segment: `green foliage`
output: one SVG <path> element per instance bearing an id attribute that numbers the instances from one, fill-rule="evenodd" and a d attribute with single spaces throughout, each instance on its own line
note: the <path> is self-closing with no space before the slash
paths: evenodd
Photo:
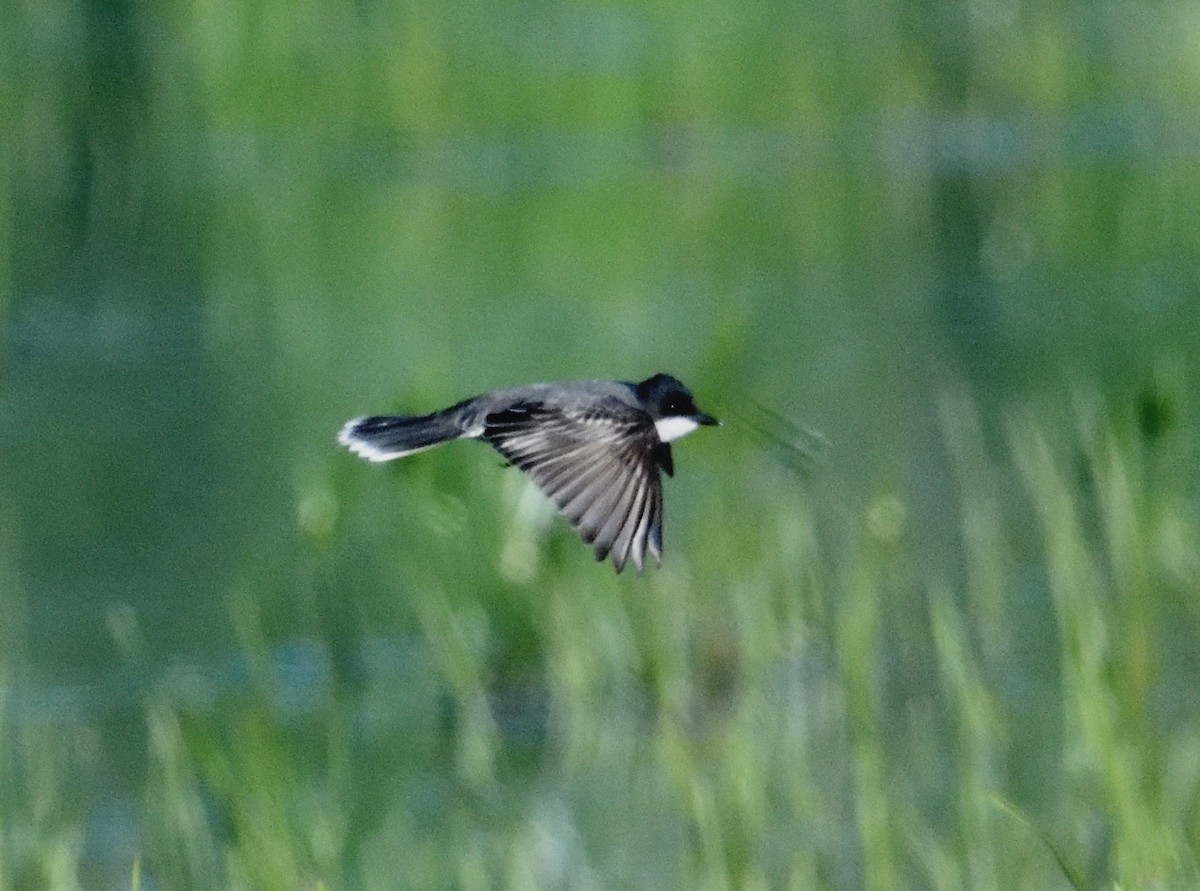
<path id="1" fill-rule="evenodd" d="M 278 648 L 265 636 L 253 590 L 235 610 L 251 686 L 202 708 L 175 689 L 150 694 L 140 712 L 148 741 L 141 813 L 144 833 L 133 869 L 171 887 L 387 887 L 400 874 L 408 887 L 1145 887 L 1188 887 L 1200 877 L 1194 844 L 1200 777 L 1193 691 L 1180 673 L 1193 657 L 1196 519 L 1175 496 L 1180 480 L 1146 471 L 1162 456 L 1124 425 L 1085 409 L 1076 413 L 1082 432 L 1052 445 L 1043 423 L 1024 416 L 1010 424 L 1011 458 L 988 458 L 973 407 L 959 398 L 943 402 L 946 434 L 956 459 L 966 573 L 960 584 L 929 580 L 913 568 L 910 534 L 901 521 L 842 516 L 851 545 L 832 554 L 814 541 L 814 508 L 765 504 L 755 526 L 767 548 L 750 559 L 677 547 L 668 567 L 642 578 L 619 578 L 585 559 L 544 562 L 563 530 L 510 517 L 532 563 L 520 581 L 503 582 L 503 545 L 488 546 L 492 586 L 432 574 L 406 591 L 400 608 L 413 622 L 398 669 L 350 677 L 321 675 L 315 690 L 291 689 Z M 2 784 L 5 887 L 71 887 L 87 864 L 80 846 L 86 795 L 69 780 L 84 768 L 68 739 L 7 719 Z M 1030 609 L 1052 620 L 1050 678 L 1027 639 Z M 1015 472 L 1026 484 L 1020 497 L 1000 484 Z M 484 505 L 500 524 L 503 505 Z"/>
<path id="2" fill-rule="evenodd" d="M 0 888 L 876 888 L 1182 888 L 1200 886 L 1200 600 L 1195 305 L 1200 246 L 1194 224 L 1195 9 L 1116 2 L 1073 9 L 976 3 L 579 5 L 439 3 L 64 4 L 50 0 L 0 11 L 0 401 Z M 339 423 L 363 411 L 425 411 L 494 386 L 575 377 L 639 377 L 676 372 L 727 425 L 681 441 L 666 497 L 666 564 L 639 577 L 600 566 L 518 475 L 481 446 L 455 445 L 381 468 L 356 461 L 333 444 Z"/>

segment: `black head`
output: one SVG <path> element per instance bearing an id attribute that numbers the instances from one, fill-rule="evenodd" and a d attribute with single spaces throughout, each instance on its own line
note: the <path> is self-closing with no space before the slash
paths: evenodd
<path id="1" fill-rule="evenodd" d="M 688 418 L 701 425 L 716 425 L 720 422 L 710 415 L 698 409 L 688 388 L 672 376 L 660 373 L 643 381 L 636 385 L 637 396 L 650 413 L 657 419 L 673 417 Z"/>

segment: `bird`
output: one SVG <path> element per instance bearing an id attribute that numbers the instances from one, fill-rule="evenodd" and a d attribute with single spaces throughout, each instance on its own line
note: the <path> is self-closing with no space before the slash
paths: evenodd
<path id="1" fill-rule="evenodd" d="M 409 456 L 457 439 L 479 439 L 493 446 L 509 464 L 524 472 L 593 550 L 598 562 L 610 557 L 618 574 L 630 560 L 640 576 L 648 551 L 661 566 L 663 501 L 660 471 L 675 475 L 670 443 L 702 426 L 721 425 L 715 417 L 697 408 L 690 390 L 674 377 L 660 372 L 640 382 L 593 380 L 538 384 L 501 389 L 463 400 L 443 410 L 424 415 L 357 417 L 343 424 L 337 441 L 363 459 L 380 463 Z"/>

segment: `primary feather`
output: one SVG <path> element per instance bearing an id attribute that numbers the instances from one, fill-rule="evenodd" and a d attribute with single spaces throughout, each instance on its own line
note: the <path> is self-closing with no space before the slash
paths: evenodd
<path id="1" fill-rule="evenodd" d="M 576 410 L 538 403 L 530 403 L 506 408 L 487 416 L 482 436 L 512 464 L 524 471 L 593 549 L 599 561 L 610 555 L 618 572 L 630 560 L 641 573 L 647 549 L 661 562 L 661 480 L 655 454 L 659 441 L 652 419 Z"/>

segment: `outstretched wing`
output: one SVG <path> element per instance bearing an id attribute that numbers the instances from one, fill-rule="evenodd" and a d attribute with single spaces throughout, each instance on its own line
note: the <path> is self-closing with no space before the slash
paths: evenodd
<path id="1" fill-rule="evenodd" d="M 586 543 L 593 545 L 598 561 L 610 555 L 618 573 L 630 559 L 640 574 L 647 550 L 661 563 L 662 490 L 659 472 L 658 439 L 651 419 L 559 408 L 541 403 L 521 403 L 487 415 L 482 438 L 492 444 L 510 463 L 525 472 L 579 533 Z"/>

